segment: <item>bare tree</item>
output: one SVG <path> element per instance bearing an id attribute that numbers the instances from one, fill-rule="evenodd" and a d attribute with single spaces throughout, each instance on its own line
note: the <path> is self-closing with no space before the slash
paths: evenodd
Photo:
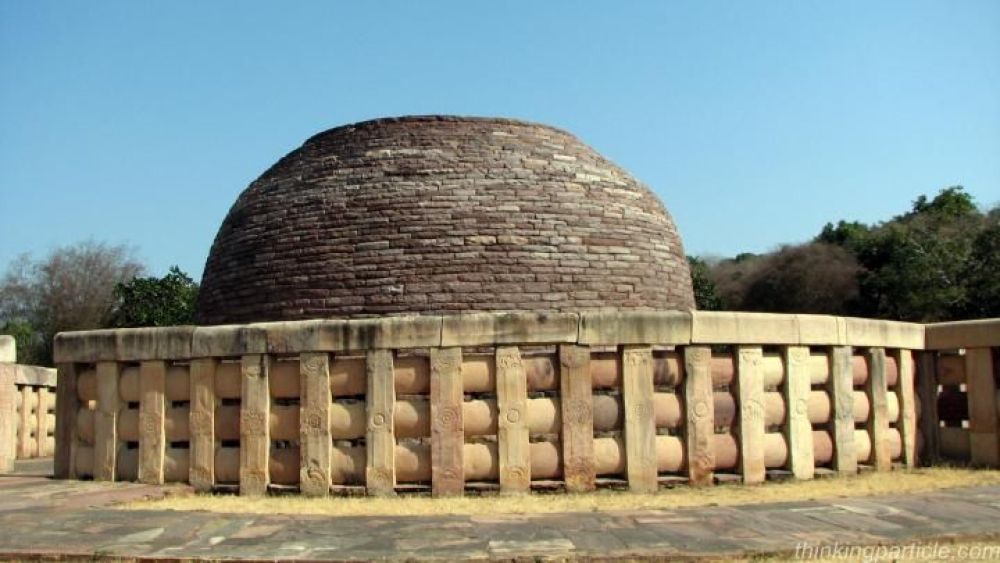
<path id="1" fill-rule="evenodd" d="M 37 363 L 51 363 L 52 339 L 57 332 L 101 328 L 108 325 L 114 304 L 114 286 L 120 282 L 126 282 L 143 273 L 144 267 L 134 256 L 134 251 L 126 246 L 86 241 L 78 244 L 54 249 L 45 259 L 35 260 L 29 255 L 23 255 L 10 264 L 0 284 L 0 325 L 17 326 L 23 334 L 25 325 L 29 326 L 35 343 L 25 343 L 26 348 L 19 347 L 19 352 Z"/>

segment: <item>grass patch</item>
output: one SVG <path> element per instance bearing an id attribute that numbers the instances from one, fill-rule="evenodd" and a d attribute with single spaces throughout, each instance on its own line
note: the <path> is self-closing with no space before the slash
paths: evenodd
<path id="1" fill-rule="evenodd" d="M 461 498 L 435 499 L 419 494 L 406 494 L 390 498 L 349 497 L 311 498 L 286 494 L 250 498 L 229 494 L 201 494 L 127 503 L 120 507 L 129 510 L 168 510 L 250 514 L 302 514 L 335 516 L 438 515 L 450 514 L 481 515 L 634 510 L 802 501 L 816 499 L 913 493 L 965 486 L 1000 484 L 1000 471 L 935 467 L 882 473 L 868 472 L 857 476 L 824 478 L 807 481 L 786 481 L 755 486 L 732 484 L 704 488 L 678 487 L 662 490 L 654 494 L 635 494 L 621 491 L 601 490 L 591 494 L 536 493 L 528 496 L 508 497 L 492 494 L 470 495 Z"/>

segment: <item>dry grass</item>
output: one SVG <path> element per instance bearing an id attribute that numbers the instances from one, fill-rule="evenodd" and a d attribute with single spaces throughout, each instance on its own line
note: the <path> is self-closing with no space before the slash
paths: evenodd
<path id="1" fill-rule="evenodd" d="M 505 514 L 634 510 L 799 501 L 824 498 L 910 493 L 956 487 L 1000 483 L 1000 471 L 937 467 L 885 473 L 868 473 L 854 477 L 826 478 L 809 481 L 787 481 L 756 486 L 726 485 L 704 488 L 677 487 L 652 494 L 634 494 L 620 491 L 602 490 L 592 494 L 578 495 L 552 493 L 515 497 L 504 497 L 493 494 L 472 495 L 454 499 L 433 499 L 426 495 L 402 495 L 391 498 L 336 497 L 318 499 L 292 495 L 273 495 L 261 498 L 250 498 L 224 494 L 205 494 L 172 497 L 126 504 L 122 508 L 134 510 L 154 509 L 187 511 L 194 510 L 228 513 L 273 514 L 305 514 L 339 516 L 382 515 Z"/>

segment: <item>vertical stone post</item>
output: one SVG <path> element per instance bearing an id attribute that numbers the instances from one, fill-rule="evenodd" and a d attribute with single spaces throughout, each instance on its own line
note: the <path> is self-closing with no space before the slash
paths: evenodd
<path id="1" fill-rule="evenodd" d="M 139 482 L 155 485 L 164 483 L 164 458 L 166 447 L 164 420 L 166 407 L 165 402 L 165 389 L 166 365 L 164 361 L 145 361 L 140 364 L 139 377 L 140 393 L 138 474 Z"/>
<path id="2" fill-rule="evenodd" d="M 852 348 L 848 346 L 836 346 L 830 350 L 830 372 L 827 384 L 827 391 L 830 397 L 831 409 L 830 421 L 827 427 L 834 445 L 832 468 L 842 475 L 854 475 L 857 471 L 857 456 L 855 446 L 855 424 L 853 412 L 854 406 L 852 353 Z"/>
<path id="3" fill-rule="evenodd" d="M 29 385 L 22 385 L 20 389 L 21 403 L 21 410 L 19 414 L 20 420 L 17 447 L 17 459 L 26 459 L 32 457 L 34 448 L 32 447 L 31 432 L 34 426 L 33 421 L 38 419 L 32 416 L 31 402 L 33 398 L 37 398 L 34 394 L 34 390 Z"/>
<path id="4" fill-rule="evenodd" d="M 923 449 L 921 459 L 923 466 L 935 463 L 939 457 L 939 431 L 940 421 L 937 407 L 938 395 L 937 362 L 937 351 L 920 351 L 917 357 L 917 380 L 921 409 L 919 424 L 923 438 Z"/>
<path id="5" fill-rule="evenodd" d="M 48 411 L 50 407 L 52 399 L 52 395 L 48 387 L 40 386 L 37 391 L 38 395 L 38 405 L 36 410 L 37 418 L 36 428 L 37 444 L 37 457 L 45 457 L 49 454 L 46 449 L 47 436 L 50 429 L 49 424 Z"/>
<path id="6" fill-rule="evenodd" d="M 623 367 L 622 382 L 622 390 L 624 409 L 624 434 L 626 453 L 626 470 L 630 491 L 650 494 L 658 489 L 657 472 L 656 433 L 653 396 L 654 391 L 652 349 L 647 346 L 622 346 L 620 352 L 621 363 Z"/>
<path id="7" fill-rule="evenodd" d="M 812 479 L 815 471 L 812 431 L 812 426 L 808 416 L 808 401 L 811 388 L 811 379 L 809 371 L 809 348 L 804 346 L 785 346 L 783 355 L 784 367 L 784 396 L 786 407 L 785 435 L 788 446 L 788 468 L 797 479 Z"/>
<path id="8" fill-rule="evenodd" d="M 300 357 L 300 457 L 300 489 L 303 494 L 309 496 L 327 496 L 331 485 L 331 472 L 330 468 L 332 444 L 330 425 L 331 393 L 329 355 L 325 353 L 302 353 Z"/>
<path id="9" fill-rule="evenodd" d="M 899 372 L 896 389 L 899 407 L 899 413 L 898 426 L 902 442 L 903 460 L 907 468 L 915 468 L 917 461 L 917 450 L 916 446 L 917 436 L 917 425 L 915 399 L 913 353 L 909 350 L 901 349 L 897 351 L 897 364 Z"/>
<path id="10" fill-rule="evenodd" d="M 97 405 L 95 416 L 94 479 L 98 481 L 114 481 L 116 476 L 116 470 L 118 443 L 117 430 L 117 421 L 121 405 L 121 401 L 118 387 L 120 375 L 120 367 L 118 363 L 113 361 L 103 361 L 96 364 Z"/>
<path id="11" fill-rule="evenodd" d="M 431 424 L 432 492 L 434 496 L 461 496 L 464 491 L 464 463 L 463 459 L 464 439 L 462 361 L 462 349 L 457 347 L 448 348 L 432 348 L 430 352 L 430 378 Z"/>
<path id="12" fill-rule="evenodd" d="M 372 350 L 367 353 L 366 362 L 367 387 L 366 404 L 367 429 L 366 434 L 366 488 L 369 495 L 392 495 L 396 484 L 395 465 L 394 411 L 395 403 L 393 356 L 391 350 Z"/>
<path id="13" fill-rule="evenodd" d="M 499 479 L 502 494 L 522 494 L 530 491 L 530 449 L 527 410 L 527 389 L 526 374 L 518 347 L 497 347 L 495 358 L 497 371 L 496 380 L 498 411 L 498 431 Z"/>
<path id="14" fill-rule="evenodd" d="M 685 383 L 684 388 L 686 450 L 689 482 L 693 486 L 704 486 L 713 484 L 715 463 L 714 442 L 715 429 L 713 387 L 711 373 L 711 349 L 707 346 L 686 346 L 684 350 Z"/>
<path id="15" fill-rule="evenodd" d="M 994 372 L 992 348 L 971 348 L 966 350 L 965 359 L 968 403 L 969 409 L 969 431 L 971 451 L 971 462 L 975 465 L 991 467 L 1000 467 L 1000 441 L 998 441 L 998 421 L 997 386 Z"/>
<path id="16" fill-rule="evenodd" d="M 15 420 L 17 415 L 16 404 L 15 364 L 6 362 L 0 362 L 0 473 L 4 473 L 14 471 L 15 451 L 14 446 L 16 442 Z"/>
<path id="17" fill-rule="evenodd" d="M 758 346 L 740 346 L 735 349 L 736 372 L 734 396 L 736 396 L 738 410 L 737 431 L 739 442 L 740 470 L 744 484 L 761 484 L 766 480 L 765 451 L 765 409 L 762 348 Z"/>
<path id="18" fill-rule="evenodd" d="M 77 372 L 76 365 L 72 363 L 59 363 L 57 367 L 55 443 L 54 464 L 54 476 L 59 479 L 67 479 L 75 477 L 75 453 L 77 448 L 76 423 L 79 406 L 79 398 L 77 388 Z"/>
<path id="19" fill-rule="evenodd" d="M 594 490 L 596 476 L 594 454 L 592 379 L 590 368 L 590 352 L 589 347 L 566 344 L 559 346 L 560 370 L 560 394 L 562 429 L 561 441 L 565 487 L 568 492 L 584 492 Z"/>
<path id="20" fill-rule="evenodd" d="M 240 422 L 240 494 L 247 496 L 261 496 L 265 494 L 269 483 L 270 433 L 269 429 L 270 409 L 269 373 L 270 359 L 267 355 L 251 354 L 242 357 L 241 375 L 242 387 Z"/>
<path id="21" fill-rule="evenodd" d="M 870 463 L 879 471 L 887 471 L 891 469 L 891 453 L 888 438 L 889 427 L 887 397 L 888 393 L 885 354 L 884 348 L 877 347 L 868 349 L 866 356 L 868 371 L 868 375 L 865 390 L 870 406 L 870 414 L 867 423 L 867 428 L 871 443 L 871 452 Z"/>
<path id="22" fill-rule="evenodd" d="M 218 362 L 216 358 L 200 358 L 192 360 L 190 367 L 190 400 L 189 423 L 190 432 L 189 481 L 196 490 L 204 492 L 212 490 L 215 483 L 215 455 L 216 451 L 215 424 L 216 405 L 215 378 Z"/>

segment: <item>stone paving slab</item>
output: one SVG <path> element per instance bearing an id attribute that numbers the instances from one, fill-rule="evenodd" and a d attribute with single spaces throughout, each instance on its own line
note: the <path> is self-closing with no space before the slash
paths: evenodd
<path id="1" fill-rule="evenodd" d="M 399 559 L 457 560 L 668 558 L 723 558 L 762 552 L 793 553 L 797 544 L 929 542 L 936 538 L 983 536 L 1000 539 L 1000 486 L 961 488 L 910 495 L 687 509 L 555 514 L 403 517 L 333 517 L 302 515 L 235 515 L 200 512 L 126 511 L 113 508 L 113 504 L 178 492 L 178 487 L 155 487 L 137 484 L 54 481 L 29 472 L 0 476 L 0 557 L 17 559 L 47 557 L 90 559 L 96 557 L 182 560 L 187 558 L 320 561 L 394 560 Z"/>

